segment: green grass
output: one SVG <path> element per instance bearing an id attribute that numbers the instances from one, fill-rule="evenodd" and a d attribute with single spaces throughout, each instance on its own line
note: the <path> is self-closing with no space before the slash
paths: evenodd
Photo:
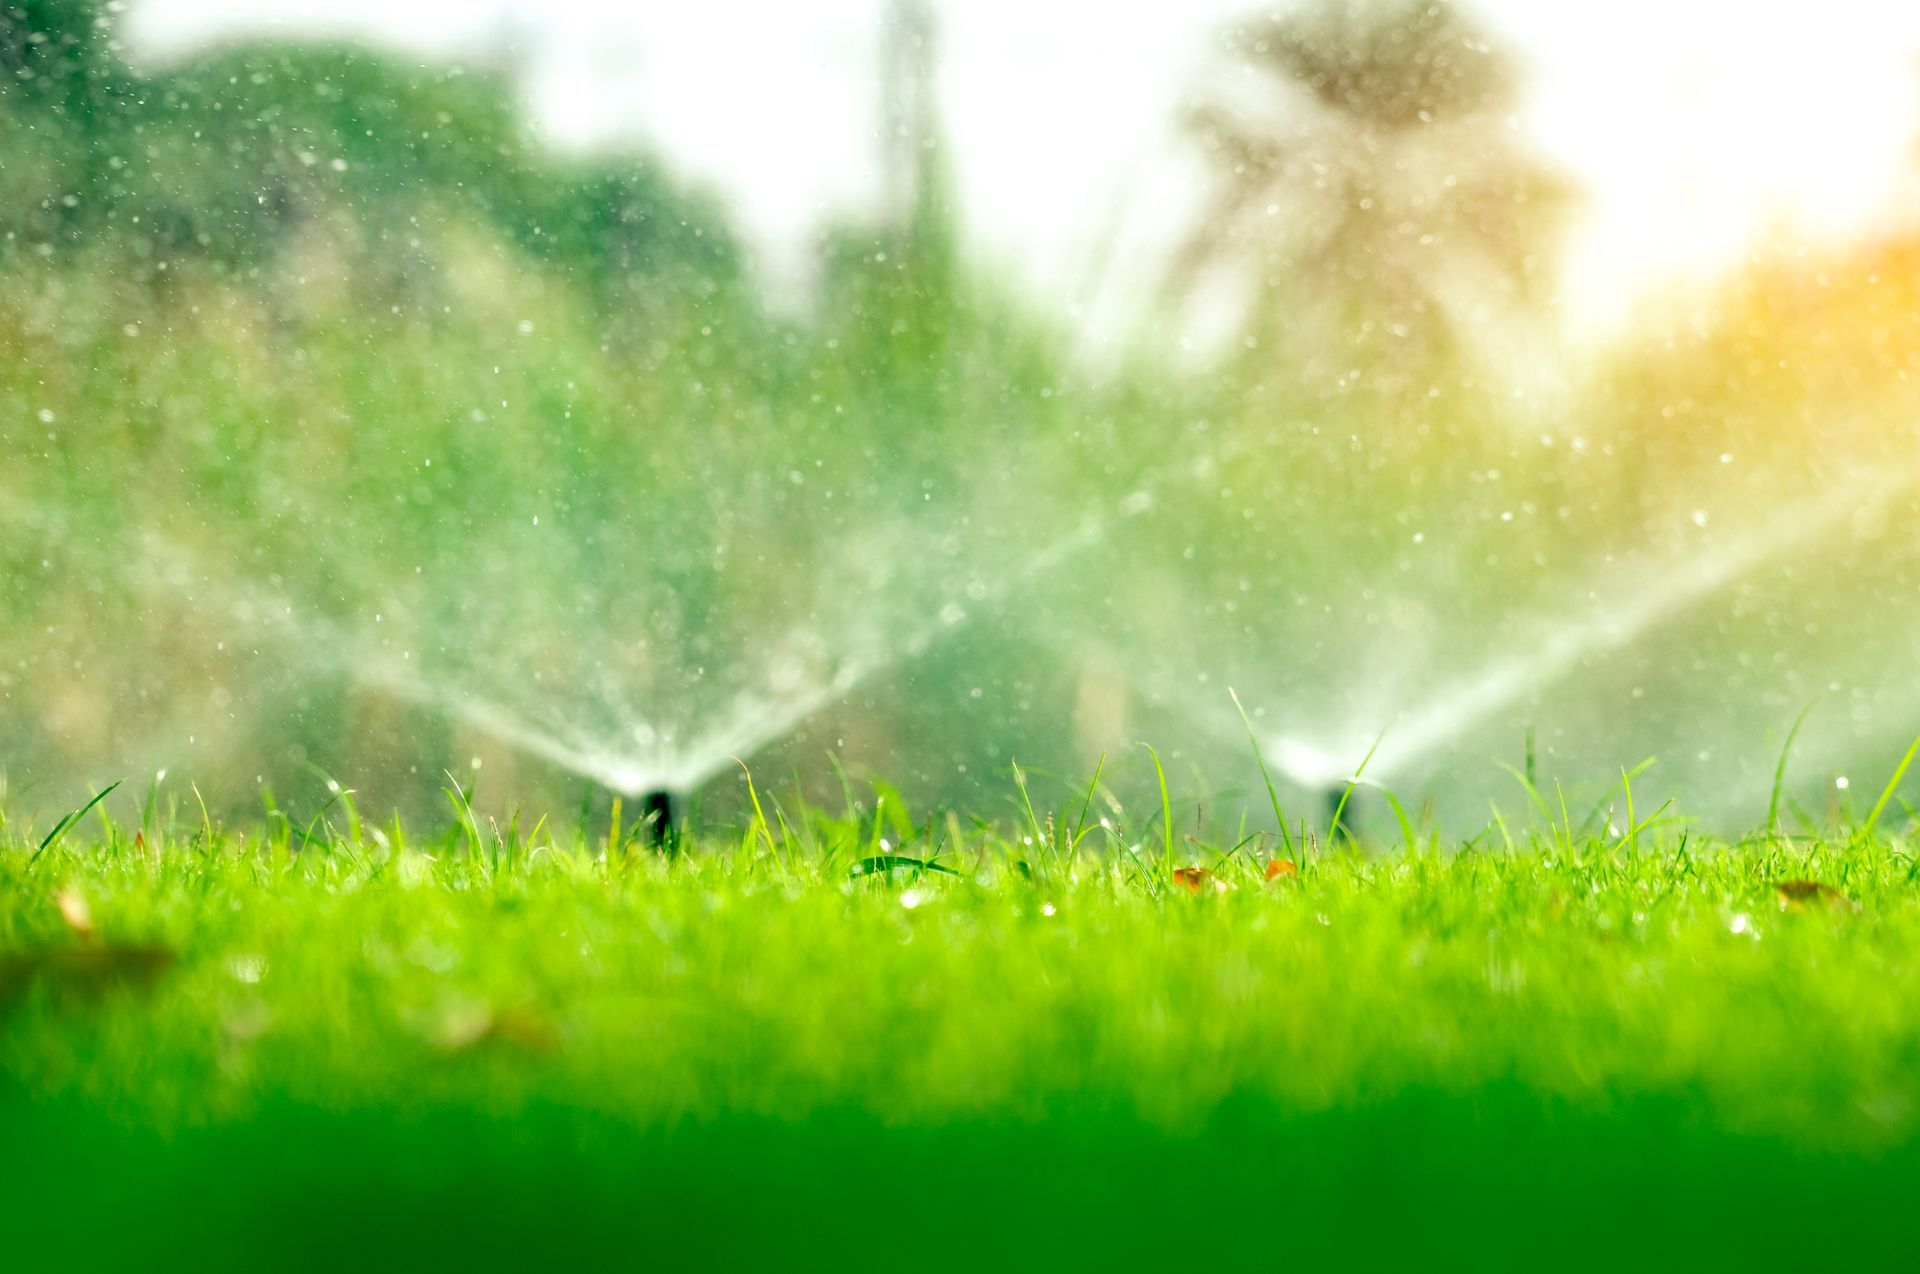
<path id="1" fill-rule="evenodd" d="M 1507 818 L 1512 852 L 1313 850 L 1294 879 L 1264 880 L 1264 841 L 1227 856 L 1183 837 L 1174 857 L 1212 874 L 1169 878 L 1162 830 L 1037 815 L 1020 831 L 912 829 L 782 810 L 760 794 L 769 821 L 697 834 L 674 862 L 548 832 L 502 832 L 467 817 L 427 847 L 362 823 L 252 832 L 150 818 L 138 837 L 92 813 L 34 857 L 44 833 L 11 824 L 0 864 L 0 1227 L 19 1269 L 60 1261 L 225 1268 L 277 1263 L 949 1266 L 1135 1264 L 1212 1259 L 1507 1265 L 1890 1263 L 1907 1250 L 1906 1211 L 1920 1180 L 1920 891 L 1906 821 L 1734 843 L 1684 839 L 1673 822 L 1591 840 Z"/>

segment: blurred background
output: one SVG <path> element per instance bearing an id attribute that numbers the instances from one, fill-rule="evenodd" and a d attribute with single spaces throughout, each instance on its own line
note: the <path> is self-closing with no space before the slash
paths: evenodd
<path id="1" fill-rule="evenodd" d="M 596 810 L 611 793 L 672 789 L 722 817 L 740 799 L 740 771 L 821 797 L 891 785 L 913 810 L 1010 811 L 1017 761 L 1047 804 L 1071 799 L 1100 765 L 1119 796 L 1153 781 L 1138 742 L 1157 747 L 1186 810 L 1267 810 L 1235 690 L 1288 797 L 1303 813 L 1378 744 L 1367 774 L 1466 833 L 1525 797 L 1497 760 L 1594 792 L 1654 756 L 1636 787 L 1732 829 L 1760 821 L 1788 729 L 1805 709 L 1787 792 L 1808 818 L 1874 795 L 1920 723 L 1920 11 L 1846 0 L 1733 14 L 1721 5 L 1281 4 L 744 3 L 0 0 L 0 765 L 12 807 L 66 809 L 104 782 L 195 784 L 214 809 L 318 808 L 338 781 L 371 810 L 438 810 L 451 771 L 489 812 Z"/>

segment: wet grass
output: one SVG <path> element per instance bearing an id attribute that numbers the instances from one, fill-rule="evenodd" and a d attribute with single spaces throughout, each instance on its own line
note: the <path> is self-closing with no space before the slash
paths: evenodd
<path id="1" fill-rule="evenodd" d="M 907 1266 L 1138 1264 L 1205 1257 L 1519 1265 L 1890 1262 L 1905 1249 L 1902 1216 L 1920 1177 L 1920 874 L 1903 817 L 1811 836 L 1708 842 L 1667 822 L 1588 838 L 1509 817 L 1513 849 L 1487 852 L 1415 838 L 1416 853 L 1311 846 L 1281 869 L 1264 837 L 1214 849 L 1160 830 L 1039 812 L 1021 832 L 840 820 L 762 797 L 764 815 L 742 829 L 696 831 L 674 861 L 600 837 L 494 829 L 466 816 L 430 846 L 357 816 L 234 831 L 150 812 L 138 830 L 89 815 L 52 840 L 11 825 L 0 864 L 0 1222 L 23 1263 L 234 1266 L 444 1262 Z"/>

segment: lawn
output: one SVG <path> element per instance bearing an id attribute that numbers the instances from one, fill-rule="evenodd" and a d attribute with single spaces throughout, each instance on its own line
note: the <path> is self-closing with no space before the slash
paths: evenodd
<path id="1" fill-rule="evenodd" d="M 352 820 L 225 830 L 197 820 L 80 821 L 39 850 L 51 827 L 7 826 L 0 867 L 0 1212 L 11 1269 L 61 1264 L 222 1268 L 385 1264 L 925 1267 L 1141 1265 L 1221 1260 L 1491 1266 L 1895 1264 L 1912 1247 L 1905 1217 L 1920 1181 L 1920 867 L 1894 821 L 1719 842 L 1669 821 L 1593 834 L 1509 815 L 1497 846 L 1209 845 L 1157 825 L 1081 821 L 1075 807 L 1018 831 L 776 814 L 772 826 L 693 829 L 676 859 L 583 831 L 496 829 L 462 815 L 431 844 Z"/>

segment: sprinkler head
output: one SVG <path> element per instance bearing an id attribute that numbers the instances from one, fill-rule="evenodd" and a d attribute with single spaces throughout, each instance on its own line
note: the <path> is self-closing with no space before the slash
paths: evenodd
<path id="1" fill-rule="evenodd" d="M 665 789 L 653 789 L 640 797 L 640 822 L 648 842 L 656 851 L 668 854 L 678 852 L 680 833 L 674 794 Z"/>

